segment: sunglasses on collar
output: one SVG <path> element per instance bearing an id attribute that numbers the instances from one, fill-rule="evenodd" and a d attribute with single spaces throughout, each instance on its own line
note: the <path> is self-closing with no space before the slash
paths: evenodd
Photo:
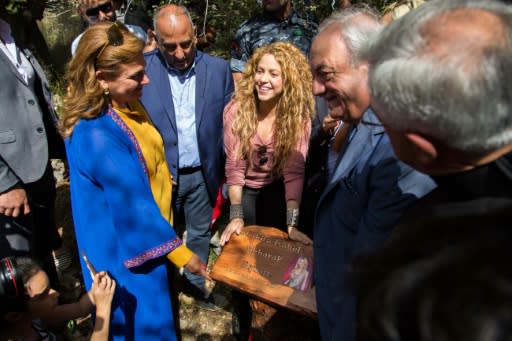
<path id="1" fill-rule="evenodd" d="M 259 147 L 257 151 L 259 159 L 259 165 L 261 166 L 265 165 L 268 161 L 267 150 L 267 146 L 265 145 L 263 145 Z"/>
<path id="2" fill-rule="evenodd" d="M 90 8 L 85 11 L 85 15 L 88 17 L 92 18 L 96 18 L 98 17 L 100 12 L 101 12 L 105 14 L 110 12 L 113 11 L 113 7 L 111 2 L 109 1 L 105 3 L 93 8 Z"/>

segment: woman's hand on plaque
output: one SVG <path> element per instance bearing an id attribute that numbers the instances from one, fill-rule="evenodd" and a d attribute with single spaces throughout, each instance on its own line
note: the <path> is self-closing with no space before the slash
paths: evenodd
<path id="1" fill-rule="evenodd" d="M 292 226 L 288 226 L 288 235 L 291 240 L 297 241 L 302 243 L 306 245 L 309 245 L 313 243 L 313 242 L 307 235 L 300 231 L 296 228 Z"/>
<path id="2" fill-rule="evenodd" d="M 239 218 L 234 218 L 229 222 L 221 236 L 220 243 L 221 246 L 223 246 L 228 242 L 231 237 L 233 233 L 236 233 L 238 236 L 244 226 L 244 222 L 243 219 Z"/>
<path id="3" fill-rule="evenodd" d="M 212 279 L 209 274 L 206 270 L 207 269 L 207 265 L 203 263 L 202 262 L 197 254 L 193 254 L 192 258 L 191 258 L 185 266 L 185 268 L 189 271 L 194 274 L 199 275 L 210 281 L 212 280 Z"/>

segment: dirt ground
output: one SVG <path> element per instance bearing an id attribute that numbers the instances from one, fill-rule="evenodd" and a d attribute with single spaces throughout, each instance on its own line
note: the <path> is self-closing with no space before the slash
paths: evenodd
<path id="1" fill-rule="evenodd" d="M 228 341 L 235 340 L 231 331 L 232 308 L 230 304 L 231 298 L 231 289 L 220 283 L 211 282 L 209 287 L 219 300 L 223 309 L 213 312 L 200 309 L 194 304 L 192 299 L 180 293 L 180 327 L 183 341 L 201 340 L 222 341 Z M 77 300 L 84 292 L 78 255 L 75 245 L 69 197 L 69 183 L 64 180 L 59 180 L 57 186 L 56 213 L 57 225 L 63 238 L 63 248 L 56 251 L 58 273 L 61 281 L 60 293 L 62 302 L 71 302 Z M 71 321 L 56 331 L 63 340 L 75 341 L 88 340 L 92 329 L 90 317 Z M 215 258 L 212 252 L 211 261 Z"/>

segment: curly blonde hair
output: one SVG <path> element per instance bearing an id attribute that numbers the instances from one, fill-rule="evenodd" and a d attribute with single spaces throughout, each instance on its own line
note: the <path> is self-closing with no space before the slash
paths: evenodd
<path id="1" fill-rule="evenodd" d="M 107 109 L 109 104 L 109 98 L 104 95 L 104 90 L 99 84 L 96 78 L 96 70 L 100 70 L 108 77 L 114 79 L 119 75 L 121 65 L 135 61 L 142 52 L 145 43 L 132 34 L 121 23 L 101 22 L 87 28 L 81 38 L 74 57 L 68 64 L 66 73 L 67 93 L 64 98 L 64 116 L 61 122 L 61 132 L 64 137 L 70 136 L 75 126 L 81 118 L 89 119 L 96 117 L 103 111 Z M 113 45 L 109 40 L 109 30 L 115 24 L 122 35 L 122 43 L 118 46 Z"/>
<path id="2" fill-rule="evenodd" d="M 240 139 L 240 157 L 249 160 L 253 149 L 251 138 L 255 135 L 258 123 L 258 99 L 256 94 L 254 78 L 259 62 L 264 55 L 271 54 L 280 65 L 283 82 L 283 91 L 278 101 L 276 111 L 276 118 L 273 129 L 274 143 L 274 161 L 272 167 L 273 173 L 281 175 L 293 150 L 297 145 L 304 130 L 314 115 L 314 98 L 312 92 L 312 75 L 306 58 L 302 52 L 291 43 L 283 42 L 276 42 L 257 49 L 247 63 L 242 78 L 237 86 L 235 98 L 240 105 L 232 127 L 234 135 Z"/>

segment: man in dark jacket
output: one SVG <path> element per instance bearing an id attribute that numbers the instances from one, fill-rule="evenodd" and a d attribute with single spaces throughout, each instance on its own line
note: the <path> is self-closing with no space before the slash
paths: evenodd
<path id="1" fill-rule="evenodd" d="M 486 334 L 496 338 L 509 336 L 507 308 L 501 303 L 511 299 L 506 284 L 510 279 L 505 261 L 510 250 L 510 210 L 512 206 L 512 51 L 512 8 L 495 0 L 465 0 L 437 1 L 428 2 L 388 25 L 362 55 L 370 61 L 370 81 L 372 106 L 384 125 L 398 157 L 415 168 L 433 176 L 438 185 L 437 189 L 418 201 L 407 213 L 393 232 L 390 243 L 360 264 L 358 280 L 360 340 L 407 340 L 434 339 L 481 340 Z M 374 304 L 377 297 L 387 299 L 379 304 Z"/>
<path id="2" fill-rule="evenodd" d="M 60 245 L 60 238 L 57 233 L 54 218 L 55 182 L 49 158 L 64 158 L 63 142 L 57 131 L 57 118 L 48 82 L 41 67 L 31 52 L 16 42 L 12 36 L 9 22 L 13 19 L 7 12 L 4 5 L 0 3 L 0 78 L 2 82 L 0 89 L 0 256 L 32 255 L 45 264 L 46 270 L 53 282 L 57 280 L 51 252 Z"/>
<path id="3" fill-rule="evenodd" d="M 370 79 L 372 107 L 385 126 L 398 157 L 418 170 L 436 177 L 438 188 L 415 205 L 409 216 L 417 218 L 419 213 L 427 215 L 456 210 L 470 211 L 479 205 L 479 201 L 491 198 L 512 198 L 512 190 L 512 73 L 512 43 L 509 38 L 512 33 L 512 8 L 496 1 L 437 1 L 429 2 L 407 15 L 396 23 L 391 23 L 366 51 L 365 56 L 371 63 Z M 399 27 L 409 27 L 405 32 Z"/>

